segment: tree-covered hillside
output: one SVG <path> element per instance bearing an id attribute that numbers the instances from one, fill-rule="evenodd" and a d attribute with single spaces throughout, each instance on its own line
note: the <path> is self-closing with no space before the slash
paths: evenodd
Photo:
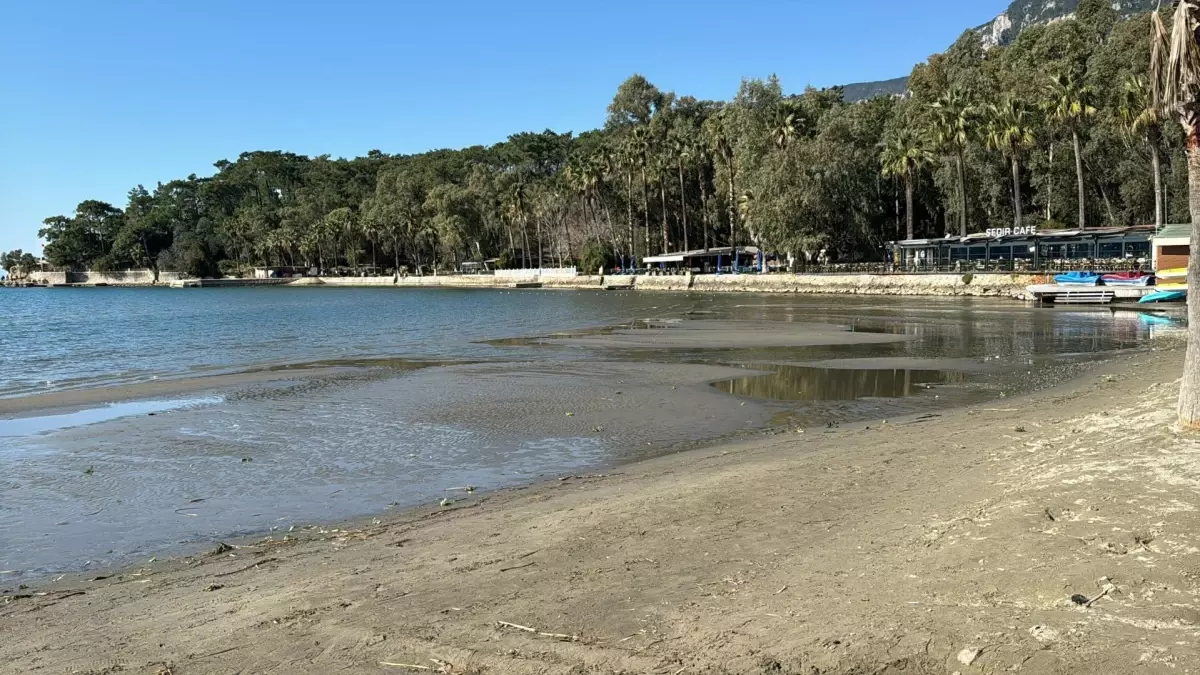
<path id="1" fill-rule="evenodd" d="M 155 266 L 195 275 L 214 275 L 261 263 L 334 268 L 451 265 L 465 260 L 498 257 L 511 266 L 565 263 L 586 256 L 590 260 L 737 243 L 801 256 L 825 249 L 843 260 L 879 256 L 882 242 L 900 237 L 972 232 L 1016 222 L 1095 226 L 1188 219 L 1187 170 L 1180 131 L 1151 111 L 1148 81 L 1150 23 L 1146 15 L 1123 20 L 1106 0 L 1081 0 L 1076 19 L 1027 27 L 1013 43 L 989 49 L 972 33 L 914 70 L 910 78 L 911 98 L 848 103 L 839 89 L 791 93 L 775 78 L 743 80 L 729 101 L 707 101 L 661 89 L 636 74 L 617 88 L 602 128 L 581 133 L 523 132 L 493 146 L 401 156 L 374 151 L 357 158 L 307 157 L 279 151 L 255 151 L 217 162 L 212 176 L 189 176 L 131 190 L 124 206 L 84 200 L 73 214 L 47 218 L 42 232 L 49 261 L 60 268 L 115 268 Z M 1162 216 L 1156 215 L 1156 194 L 1163 198 Z"/>

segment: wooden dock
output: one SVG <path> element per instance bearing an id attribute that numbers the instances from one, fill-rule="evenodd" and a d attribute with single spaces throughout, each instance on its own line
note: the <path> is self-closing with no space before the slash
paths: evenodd
<path id="1" fill-rule="evenodd" d="M 1157 290 L 1152 286 L 1103 286 L 1069 285 L 1039 285 L 1029 286 L 1027 290 L 1034 300 L 1049 304 L 1099 304 L 1106 305 L 1116 302 L 1130 302 L 1135 303 L 1143 297 Z"/>

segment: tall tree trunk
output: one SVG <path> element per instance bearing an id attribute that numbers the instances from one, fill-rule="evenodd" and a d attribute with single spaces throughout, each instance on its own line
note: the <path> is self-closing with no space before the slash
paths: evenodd
<path id="1" fill-rule="evenodd" d="M 681 156 L 678 160 L 678 168 L 680 187 L 681 229 L 682 229 L 683 251 L 689 251 L 689 246 L 687 212 L 687 204 L 683 162 Z"/>
<path id="2" fill-rule="evenodd" d="M 1052 210 L 1053 194 L 1053 168 L 1055 144 L 1051 143 L 1049 150 L 1049 167 L 1047 171 L 1047 183 L 1046 216 L 1047 221 L 1053 220 Z"/>
<path id="3" fill-rule="evenodd" d="M 635 236 L 633 220 L 633 176 L 632 172 L 627 172 L 627 215 L 628 237 L 629 253 L 632 258 L 636 258 L 636 251 Z"/>
<path id="4" fill-rule="evenodd" d="M 701 195 L 701 221 L 704 247 L 706 252 L 710 247 L 710 233 L 708 208 L 709 208 L 707 188 L 703 173 L 703 166 L 697 166 L 697 177 Z"/>
<path id="5" fill-rule="evenodd" d="M 1020 181 L 1020 168 L 1019 161 L 1015 153 L 1011 159 L 1013 186 L 1014 212 L 1014 227 L 1022 227 L 1023 220 L 1022 207 L 1022 199 Z"/>
<path id="6" fill-rule="evenodd" d="M 1157 140 L 1157 134 L 1150 136 L 1151 157 L 1154 183 L 1155 203 L 1155 225 L 1160 228 L 1165 224 L 1164 201 L 1162 178 L 1161 158 Z"/>
<path id="7" fill-rule="evenodd" d="M 539 273 L 543 268 L 543 247 L 544 249 L 542 238 L 542 219 L 538 217 L 536 225 L 536 235 L 538 250 L 538 254 L 537 256 Z"/>
<path id="8" fill-rule="evenodd" d="M 905 180 L 906 212 L 907 238 L 909 241 L 915 239 L 914 218 L 914 173 L 911 167 L 906 173 Z"/>
<path id="9" fill-rule="evenodd" d="M 663 250 L 664 254 L 670 250 L 668 219 L 666 191 L 666 179 L 665 175 L 660 174 L 659 178 L 660 186 L 660 195 L 662 211 L 661 212 L 661 231 Z"/>
<path id="10" fill-rule="evenodd" d="M 523 243 L 522 266 L 523 269 L 530 269 L 529 256 L 528 224 L 528 222 L 522 214 L 522 233 Z"/>
<path id="11" fill-rule="evenodd" d="M 960 236 L 967 237 L 967 216 L 966 199 L 965 176 L 965 166 L 963 149 L 959 146 L 956 157 L 957 171 L 958 209 Z"/>
<path id="12" fill-rule="evenodd" d="M 1185 429 L 1192 430 L 1200 429 L 1200 299 L 1193 297 L 1188 303 L 1188 337 L 1185 362 L 1178 404 L 1179 424 Z M 1191 120 L 1192 124 L 1187 127 L 1187 159 L 1189 175 L 1189 208 L 1192 221 L 1188 270 L 1188 287 L 1200 289 L 1200 120 Z"/>
<path id="13" fill-rule="evenodd" d="M 1078 225 L 1082 229 L 1087 227 L 1086 214 L 1086 195 L 1084 177 L 1083 161 L 1079 136 L 1077 131 L 1072 131 L 1072 140 L 1075 159 L 1077 178 L 1078 200 Z"/>
<path id="14" fill-rule="evenodd" d="M 643 212 L 643 219 L 645 246 L 645 256 L 651 256 L 651 242 L 649 222 L 648 193 L 648 186 L 645 167 L 644 163 L 641 169 Z"/>
<path id="15" fill-rule="evenodd" d="M 736 220 L 737 206 L 734 170 L 732 157 L 728 157 L 727 160 L 729 172 L 728 179 L 729 201 L 728 207 L 730 226 L 730 246 L 734 249 L 731 253 L 735 261 L 737 256 L 736 245 Z"/>

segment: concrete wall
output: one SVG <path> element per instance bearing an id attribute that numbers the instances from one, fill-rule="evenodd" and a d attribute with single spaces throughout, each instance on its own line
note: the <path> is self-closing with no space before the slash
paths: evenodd
<path id="1" fill-rule="evenodd" d="M 1045 277 L 1019 274 L 931 275 L 778 275 L 698 275 L 693 278 L 691 290 L 707 292 L 746 292 L 836 294 L 999 297 L 1026 298 L 1028 285 L 1047 282 Z M 643 279 L 639 278 L 636 288 L 644 288 Z"/>
<path id="2" fill-rule="evenodd" d="M 769 293 L 998 297 L 1027 299 L 1026 286 L 1054 281 L 1044 276 L 1009 274 L 816 275 L 775 274 L 647 276 L 553 276 L 539 277 L 534 273 L 523 276 L 455 275 L 392 277 L 330 277 L 269 280 L 293 286 L 317 286 L 417 288 L 429 287 L 452 288 L 510 288 L 516 283 L 541 282 L 544 288 L 572 289 L 628 288 L 637 290 L 671 292 L 746 292 Z M 30 275 L 40 283 L 66 284 L 150 285 L 154 275 L 148 271 L 97 273 L 38 272 Z M 175 273 L 161 272 L 158 284 L 165 285 L 179 278 Z M 239 280 L 217 280 L 222 282 L 202 285 L 252 285 Z"/>
<path id="3" fill-rule="evenodd" d="M 1053 282 L 1042 276 L 1013 274 L 867 275 L 792 275 L 788 274 L 752 275 L 726 275 L 542 277 L 530 276 L 501 278 L 489 275 L 435 276 L 410 276 L 393 282 L 393 277 L 332 277 L 296 280 L 291 285 L 312 284 L 347 286 L 431 287 L 456 288 L 510 288 L 516 282 L 541 282 L 544 288 L 629 288 L 646 291 L 745 292 L 772 293 L 997 297 L 1026 298 L 1026 287 L 1032 284 Z"/>
<path id="4" fill-rule="evenodd" d="M 577 268 L 573 267 L 567 268 L 540 268 L 501 270 L 495 270 L 494 275 L 496 278 L 509 280 L 514 279 L 525 279 L 531 277 L 540 277 L 544 279 L 552 277 L 574 277 L 578 275 Z"/>

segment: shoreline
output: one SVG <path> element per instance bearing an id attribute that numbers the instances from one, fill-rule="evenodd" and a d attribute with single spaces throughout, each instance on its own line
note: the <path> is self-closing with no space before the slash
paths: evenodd
<path id="1" fill-rule="evenodd" d="M 340 668 L 384 672 L 386 663 L 449 662 L 459 672 L 709 672 L 713 673 L 824 672 L 996 673 L 1018 663 L 1023 673 L 1176 672 L 1177 665 L 1200 663 L 1196 648 L 1175 643 L 1200 635 L 1200 591 L 1182 571 L 1197 563 L 1195 489 L 1200 488 L 1200 448 L 1167 428 L 1181 349 L 1120 356 L 1102 370 L 1051 390 L 932 415 L 725 443 L 621 466 L 608 476 L 570 477 L 474 497 L 449 508 L 417 508 L 350 526 L 324 526 L 291 541 L 272 541 L 125 571 L 109 578 L 71 578 L 26 590 L 4 588 L 0 627 L 8 637 L 0 656 L 20 673 L 121 666 L 129 672 L 327 672 Z M 1072 593 L 1098 597 L 1088 608 L 1071 603 Z"/>
<path id="2" fill-rule="evenodd" d="M 557 289 L 734 293 L 834 294 L 955 297 L 989 297 L 1030 300 L 1027 286 L 1048 282 L 1046 275 L 1010 273 L 914 274 L 752 274 L 641 276 L 616 275 L 544 276 L 532 271 L 527 276 L 516 275 L 500 278 L 488 275 L 458 275 L 393 277 L 307 277 L 295 279 L 208 279 L 171 281 L 171 287 L 224 288 L 249 286 L 294 287 L 411 288 Z M 76 288 L 111 287 L 167 288 L 167 282 L 106 282 L 99 284 L 64 284 Z"/>

